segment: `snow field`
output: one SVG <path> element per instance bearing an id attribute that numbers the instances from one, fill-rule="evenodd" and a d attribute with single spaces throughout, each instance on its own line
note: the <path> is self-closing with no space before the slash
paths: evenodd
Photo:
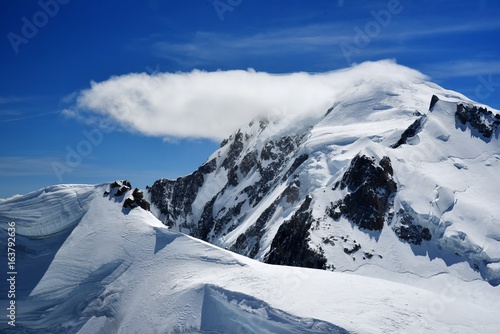
<path id="1" fill-rule="evenodd" d="M 181 332 L 202 333 L 218 332 L 227 333 L 340 333 L 354 331 L 360 333 L 421 332 L 425 333 L 453 331 L 465 333 L 475 331 L 487 333 L 499 328 L 499 321 L 493 314 L 498 307 L 498 290 L 479 280 L 471 282 L 460 280 L 453 281 L 453 290 L 448 287 L 451 276 L 445 273 L 428 278 L 413 277 L 407 285 L 386 280 L 344 273 L 267 265 L 227 251 L 167 229 L 151 213 L 138 209 L 123 211 L 121 204 L 100 195 L 106 187 L 95 188 L 93 195 L 86 198 L 88 210 L 57 251 L 46 272 L 28 297 L 20 302 L 19 325 L 49 333 L 64 329 L 84 333 L 112 332 L 123 333 L 158 332 L 167 333 Z M 47 206 L 41 197 L 38 202 L 31 202 L 32 213 Z M 53 195 L 64 190 L 52 189 Z M 21 266 L 37 259 L 28 259 Z M 76 189 L 65 189 L 70 193 Z"/>

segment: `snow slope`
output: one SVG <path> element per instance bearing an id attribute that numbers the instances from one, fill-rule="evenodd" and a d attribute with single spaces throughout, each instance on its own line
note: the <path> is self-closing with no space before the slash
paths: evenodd
<path id="1" fill-rule="evenodd" d="M 496 311 L 500 306 L 500 291 L 482 280 L 459 279 L 445 272 L 405 284 L 351 274 L 302 268 L 268 265 L 222 249 L 168 229 L 150 213 L 138 208 L 122 209 L 123 198 L 102 196 L 108 186 L 71 185 L 50 187 L 0 204 L 1 244 L 5 247 L 7 221 L 16 221 L 18 227 L 17 246 L 18 287 L 16 328 L 6 329 L 5 316 L 1 318 L 2 332 L 51 333 L 344 333 L 420 333 L 452 332 L 457 333 L 497 333 L 500 327 Z M 6 293 L 1 291 L 1 309 L 5 310 Z M 34 276 L 32 268 L 43 273 Z M 1 261 L 7 263 L 3 251 Z"/>

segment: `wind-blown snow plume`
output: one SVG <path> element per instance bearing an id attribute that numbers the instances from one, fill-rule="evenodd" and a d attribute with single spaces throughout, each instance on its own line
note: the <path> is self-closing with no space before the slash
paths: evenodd
<path id="1" fill-rule="evenodd" d="M 286 74 L 272 74 L 251 70 L 239 70 L 208 72 L 197 70 L 187 73 L 135 73 L 113 77 L 103 82 L 92 82 L 90 88 L 79 93 L 74 106 L 66 110 L 66 114 L 86 117 L 98 115 L 111 118 L 129 131 L 137 131 L 146 135 L 185 138 L 207 138 L 217 140 L 224 138 L 240 126 L 259 116 L 265 115 L 293 120 L 299 118 L 320 116 L 347 90 L 369 79 L 372 75 L 385 74 L 396 80 L 419 81 L 426 79 L 424 75 L 416 71 L 397 64 L 389 60 L 375 62 L 366 62 L 346 70 L 312 74 L 302 72 Z"/>

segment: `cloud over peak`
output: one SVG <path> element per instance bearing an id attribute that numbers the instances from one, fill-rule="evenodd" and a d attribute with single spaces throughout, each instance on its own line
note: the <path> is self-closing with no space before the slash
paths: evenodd
<path id="1" fill-rule="evenodd" d="M 367 62 L 347 69 L 323 73 L 312 74 L 303 72 L 284 74 L 271 74 L 250 69 L 208 72 L 197 70 L 185 73 L 135 73 L 113 77 L 103 82 L 92 82 L 91 87 L 78 93 L 75 104 L 65 112 L 69 115 L 87 118 L 97 116 L 111 119 L 129 131 L 137 131 L 146 135 L 181 138 L 206 138 L 217 140 L 224 138 L 241 126 L 258 117 L 265 116 L 274 116 L 291 119 L 320 116 L 332 105 L 339 96 L 356 85 L 375 76 L 382 76 L 396 80 L 426 80 L 425 75 L 389 60 L 375 62 Z"/>

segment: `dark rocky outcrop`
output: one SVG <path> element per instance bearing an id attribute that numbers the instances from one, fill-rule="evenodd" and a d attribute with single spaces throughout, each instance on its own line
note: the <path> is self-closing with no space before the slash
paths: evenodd
<path id="1" fill-rule="evenodd" d="M 429 241 L 432 237 L 428 228 L 424 228 L 418 225 L 402 225 L 395 228 L 394 231 L 399 238 L 408 242 L 416 245 L 420 245 L 424 240 Z"/>
<path id="2" fill-rule="evenodd" d="M 400 239 L 412 244 L 416 245 L 420 245 L 424 240 L 427 241 L 431 240 L 432 236 L 429 229 L 416 224 L 415 224 L 414 220 L 411 215 L 407 213 L 401 209 L 397 215 L 397 221 L 393 229 L 395 233 Z"/>
<path id="3" fill-rule="evenodd" d="M 268 141 L 261 151 L 260 155 L 261 161 L 257 163 L 257 169 L 261 177 L 256 183 L 245 188 L 244 192 L 248 194 L 250 200 L 250 204 L 258 203 L 271 188 L 276 178 L 282 173 L 300 144 L 303 138 L 301 135 L 291 136 L 288 135 L 281 138 L 277 141 L 272 140 Z"/>
<path id="4" fill-rule="evenodd" d="M 213 207 L 216 200 L 218 196 L 214 196 L 211 200 L 205 204 L 203 212 L 199 220 L 197 225 L 193 228 L 191 234 L 196 237 L 206 241 L 208 241 L 208 236 L 211 230 L 215 223 L 213 212 Z"/>
<path id="5" fill-rule="evenodd" d="M 237 164 L 230 169 L 229 170 L 227 176 L 228 180 L 227 185 L 230 186 L 234 187 L 238 185 L 238 180 L 239 182 L 238 175 L 238 170 L 239 168 Z"/>
<path id="6" fill-rule="evenodd" d="M 215 234 L 218 234 L 224 230 L 225 226 L 226 226 L 230 223 L 241 213 L 241 209 L 243 205 L 245 202 L 244 201 L 240 201 L 237 205 L 234 206 L 227 209 L 226 209 L 225 213 L 216 219 L 213 220 L 213 230 Z"/>
<path id="7" fill-rule="evenodd" d="M 236 242 L 232 245 L 230 249 L 235 252 L 254 258 L 260 250 L 260 241 L 265 232 L 266 225 L 274 215 L 279 204 L 285 201 L 289 203 L 296 203 L 299 199 L 300 181 L 295 178 L 273 203 L 265 209 L 252 226 L 246 231 L 238 236 Z M 243 202 L 239 203 L 243 205 Z"/>
<path id="8" fill-rule="evenodd" d="M 392 198 L 398 187 L 392 178 L 393 172 L 389 157 L 383 157 L 377 165 L 375 159 L 364 155 L 357 155 L 351 162 L 341 181 L 337 185 L 343 191 L 346 187 L 349 192 L 343 199 L 336 202 L 327 210 L 327 214 L 337 221 L 342 216 L 344 216 L 357 226 L 369 230 L 382 230 L 388 209 L 392 204 Z"/>
<path id="9" fill-rule="evenodd" d="M 136 206 L 135 202 L 133 198 L 127 198 L 124 202 L 123 207 L 126 208 L 135 208 Z"/>
<path id="10" fill-rule="evenodd" d="M 434 106 L 435 106 L 435 105 L 439 100 L 439 98 L 435 95 L 433 95 L 431 99 L 430 105 L 429 107 L 429 111 L 432 111 Z"/>
<path id="11" fill-rule="evenodd" d="M 136 187 L 132 193 L 132 197 L 126 198 L 123 204 L 123 208 L 127 208 L 132 209 L 138 207 L 140 207 L 145 210 L 150 211 L 150 203 L 143 198 L 143 191 L 137 188 Z M 129 191 L 132 187 L 131 183 L 127 179 L 122 181 L 115 181 L 109 185 L 109 189 L 104 192 L 103 196 L 110 196 L 119 197 L 123 195 Z"/>
<path id="12" fill-rule="evenodd" d="M 147 188 L 151 195 L 151 200 L 159 209 L 162 214 L 167 217 L 168 222 L 175 222 L 180 218 L 184 217 L 192 212 L 192 205 L 197 195 L 199 189 L 203 186 L 206 175 L 214 171 L 217 165 L 216 160 L 212 159 L 197 169 L 196 171 L 189 175 L 181 177 L 176 180 L 162 179 L 156 181 L 152 186 Z"/>
<path id="13" fill-rule="evenodd" d="M 117 197 L 121 196 L 131 189 L 131 184 L 128 180 L 124 180 L 122 181 L 114 181 L 114 182 L 110 184 L 110 189 L 104 192 L 103 196 L 107 196 L 110 195 L 114 190 L 113 195 Z M 118 190 L 114 191 L 116 188 L 120 188 Z"/>
<path id="14" fill-rule="evenodd" d="M 138 204 L 143 210 L 150 211 L 150 203 L 144 199 L 140 198 L 142 199 L 136 200 L 136 204 L 137 202 Z"/>
<path id="15" fill-rule="evenodd" d="M 131 189 L 132 188 L 131 184 L 128 180 L 125 180 L 121 181 L 115 181 L 109 185 L 111 189 L 119 187 L 125 186 Z"/>
<path id="16" fill-rule="evenodd" d="M 327 260 L 323 255 L 309 248 L 309 230 L 313 221 L 310 206 L 312 198 L 308 195 L 299 209 L 295 213 L 290 220 L 283 223 L 278 230 L 272 242 L 270 251 L 265 258 L 266 263 L 282 265 L 286 265 L 321 269 L 325 269 Z"/>
<path id="17" fill-rule="evenodd" d="M 129 190 L 130 190 L 130 187 L 124 185 L 122 186 L 115 192 L 114 196 L 117 197 L 122 196 L 124 194 Z"/>
<path id="18" fill-rule="evenodd" d="M 141 199 L 143 198 L 143 194 L 142 190 L 141 190 L 137 188 L 135 188 L 132 195 L 135 199 Z"/>
<path id="19" fill-rule="evenodd" d="M 343 249 L 344 253 L 350 255 L 355 253 L 361 249 L 361 245 L 359 243 L 355 243 L 352 247 L 353 248 L 348 248 L 346 247 Z"/>
<path id="20" fill-rule="evenodd" d="M 114 188 L 121 187 L 122 183 L 118 181 L 114 181 L 114 182 L 110 184 L 110 188 L 112 189 Z"/>
<path id="21" fill-rule="evenodd" d="M 397 148 L 404 144 L 406 144 L 408 139 L 415 136 L 417 133 L 421 131 L 422 127 L 423 124 L 425 120 L 425 116 L 421 116 L 421 117 L 414 121 L 402 134 L 400 138 L 395 144 L 391 145 L 391 148 Z"/>
<path id="22" fill-rule="evenodd" d="M 243 233 L 239 235 L 235 243 L 231 246 L 231 250 L 240 254 L 246 255 L 252 258 L 257 254 L 260 249 L 260 241 L 264 233 L 264 229 L 265 225 L 270 219 L 273 215 L 280 200 L 276 200 L 268 207 L 267 207 L 259 217 L 253 226 Z"/>
<path id="23" fill-rule="evenodd" d="M 283 192 L 282 196 L 284 196 L 284 197 L 288 203 L 295 203 L 299 200 L 300 194 L 300 182 L 296 177 L 287 187 Z"/>
<path id="24" fill-rule="evenodd" d="M 491 138 L 500 123 L 500 114 L 494 114 L 490 111 L 485 108 L 481 107 L 471 106 L 467 106 L 462 104 L 458 104 L 456 109 L 455 115 L 457 122 L 462 125 L 462 130 L 465 130 L 465 126 L 468 125 L 474 130 L 487 139 Z"/>
<path id="25" fill-rule="evenodd" d="M 283 181 L 287 179 L 288 177 L 294 173 L 296 169 L 306 161 L 309 157 L 309 155 L 307 154 L 302 154 L 296 158 L 292 164 L 292 165 L 284 176 L 283 179 Z"/>
<path id="26" fill-rule="evenodd" d="M 234 137 L 229 147 L 226 158 L 224 160 L 221 166 L 224 168 L 229 169 L 234 166 L 235 166 L 235 162 L 237 158 L 241 155 L 242 152 L 244 147 L 243 140 L 244 137 L 242 132 L 238 131 Z"/>
<path id="27" fill-rule="evenodd" d="M 143 210 L 150 211 L 150 203 L 144 199 L 143 198 L 139 198 L 129 197 L 124 201 L 123 208 L 128 208 L 133 209 L 137 207 L 141 207 Z"/>
<path id="28" fill-rule="evenodd" d="M 244 177 L 249 174 L 249 172 L 257 166 L 257 155 L 258 157 L 257 151 L 254 150 L 246 154 L 243 158 L 240 164 L 240 170 L 242 174 L 243 178 Z"/>

